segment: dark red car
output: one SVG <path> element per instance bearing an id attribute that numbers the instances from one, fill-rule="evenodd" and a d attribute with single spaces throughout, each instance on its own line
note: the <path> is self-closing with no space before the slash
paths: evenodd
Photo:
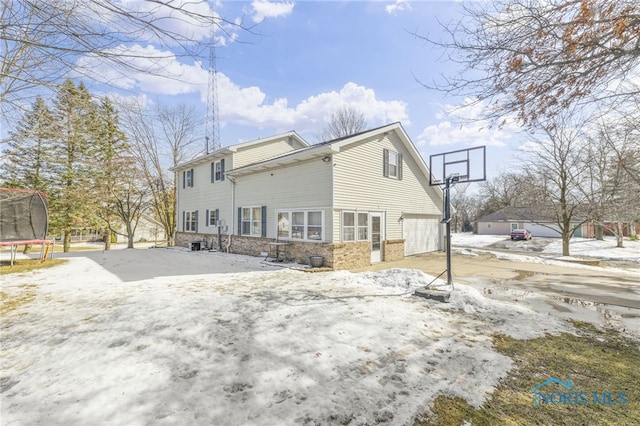
<path id="1" fill-rule="evenodd" d="M 531 232 L 525 229 L 515 229 L 511 231 L 510 236 L 511 240 L 529 240 L 533 237 L 532 236 Z"/>

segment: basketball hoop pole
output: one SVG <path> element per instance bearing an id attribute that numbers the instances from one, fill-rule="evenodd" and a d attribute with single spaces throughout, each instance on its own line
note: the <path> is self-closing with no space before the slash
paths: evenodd
<path id="1" fill-rule="evenodd" d="M 446 258 L 447 280 L 447 284 L 453 288 L 451 261 L 451 219 L 450 196 L 450 190 L 451 186 L 459 181 L 459 175 L 451 175 L 446 178 L 444 190 L 444 217 L 442 221 L 445 225 L 446 231 Z"/>

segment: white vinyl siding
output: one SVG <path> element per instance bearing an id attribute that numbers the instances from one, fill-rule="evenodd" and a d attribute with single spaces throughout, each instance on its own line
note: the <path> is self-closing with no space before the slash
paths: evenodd
<path id="1" fill-rule="evenodd" d="M 317 158 L 311 160 L 245 175 L 236 176 L 236 191 L 235 198 L 237 206 L 262 204 L 267 206 L 267 226 L 266 237 L 271 238 L 276 238 L 278 234 L 278 227 L 280 223 L 277 212 L 288 211 L 322 211 L 325 217 L 323 233 L 325 241 L 330 241 L 332 235 L 331 220 L 332 188 L 332 165 Z M 294 218 L 290 217 L 285 220 L 292 229 L 294 225 Z"/>
<path id="2" fill-rule="evenodd" d="M 288 142 L 287 138 L 266 143 L 254 145 L 240 150 L 234 155 L 234 167 L 238 168 L 249 164 L 257 162 L 282 154 L 292 151 L 294 149 Z M 293 139 L 294 148 L 298 148 L 303 146 L 297 140 Z"/>
<path id="3" fill-rule="evenodd" d="M 229 227 L 234 221 L 236 212 L 232 212 L 231 205 L 232 184 L 228 179 L 210 184 L 211 163 L 220 161 L 220 158 L 213 161 L 207 161 L 193 167 L 195 179 L 193 188 L 183 188 L 181 183 L 177 188 L 177 200 L 178 224 L 182 223 L 182 212 L 199 210 L 197 228 L 199 233 L 210 234 L 217 234 L 218 230 L 211 222 L 211 213 L 214 212 L 213 206 L 218 213 L 216 220 L 223 220 Z M 231 162 L 231 156 L 225 157 L 225 169 Z M 178 173 L 179 179 L 182 179 L 184 170 Z M 179 224 L 178 231 L 184 231 L 183 227 Z M 208 208 L 210 215 L 205 214 Z"/>
<path id="4" fill-rule="evenodd" d="M 428 178 L 424 177 L 417 164 L 394 131 L 384 135 L 378 135 L 370 139 L 347 146 L 338 153 L 334 154 L 334 224 L 340 224 L 343 210 L 385 211 L 385 233 L 383 240 L 403 238 L 401 215 L 407 213 L 441 215 L 442 198 L 438 188 L 429 186 Z M 384 149 L 402 154 L 402 179 L 393 179 L 384 176 Z M 335 240 L 341 237 L 340 233 L 341 227 L 336 226 L 333 231 Z"/>

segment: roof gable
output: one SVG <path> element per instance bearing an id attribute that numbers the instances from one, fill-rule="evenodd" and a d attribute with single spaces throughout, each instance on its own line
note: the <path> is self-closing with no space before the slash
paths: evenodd
<path id="1" fill-rule="evenodd" d="M 351 135 L 327 141 L 312 145 L 266 159 L 261 161 L 236 168 L 227 172 L 228 175 L 243 175 L 276 168 L 316 158 L 320 158 L 331 155 L 347 148 L 352 145 L 377 135 L 384 135 L 391 132 L 395 132 L 399 139 L 418 166 L 424 177 L 428 182 L 430 173 L 426 164 L 399 121 L 391 124 L 386 125 L 364 131 Z"/>
<path id="2" fill-rule="evenodd" d="M 243 151 L 258 147 L 262 145 L 285 139 L 291 140 L 292 147 L 294 143 L 303 146 L 302 150 L 310 145 L 305 140 L 294 131 L 290 131 L 281 134 L 240 143 L 224 147 L 207 154 L 199 156 L 193 159 L 175 166 L 172 170 L 177 171 L 189 168 L 218 159 L 228 155 L 231 155 L 239 151 Z"/>

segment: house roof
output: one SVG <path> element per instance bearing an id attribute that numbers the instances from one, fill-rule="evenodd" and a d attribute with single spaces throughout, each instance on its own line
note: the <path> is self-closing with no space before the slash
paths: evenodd
<path id="1" fill-rule="evenodd" d="M 315 158 L 322 158 L 333 154 L 348 146 L 379 134 L 385 134 L 391 132 L 395 132 L 415 161 L 426 178 L 428 179 L 430 175 L 429 169 L 402 126 L 399 122 L 390 124 L 371 129 L 351 135 L 319 143 L 276 156 L 254 163 L 243 166 L 226 172 L 227 175 L 234 176 L 239 176 L 276 168 L 297 163 Z"/>
<path id="2" fill-rule="evenodd" d="M 177 171 L 193 167 L 201 164 L 206 163 L 225 156 L 250 147 L 280 139 L 290 138 L 294 138 L 303 145 L 308 146 L 310 145 L 306 141 L 293 130 L 291 131 L 276 135 L 236 144 L 221 148 L 205 155 L 203 155 L 178 165 L 170 169 L 173 171 Z"/>
<path id="3" fill-rule="evenodd" d="M 529 207 L 506 207 L 477 219 L 478 222 L 490 222 L 511 221 L 534 220 L 535 216 Z"/>
<path id="4" fill-rule="evenodd" d="M 477 219 L 476 222 L 520 222 L 524 221 L 538 223 L 555 223 L 556 219 L 554 216 L 554 208 L 550 206 L 540 205 L 536 206 L 506 207 Z M 585 216 L 578 214 L 572 219 L 572 222 L 576 220 L 580 221 L 584 220 Z"/>

